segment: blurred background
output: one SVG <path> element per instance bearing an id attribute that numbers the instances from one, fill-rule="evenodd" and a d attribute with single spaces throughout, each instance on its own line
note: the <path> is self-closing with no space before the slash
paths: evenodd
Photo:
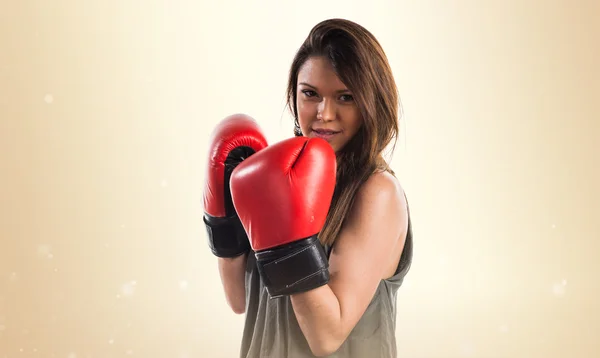
<path id="1" fill-rule="evenodd" d="M 225 302 L 215 259 L 208 249 L 202 219 L 202 194 L 209 133 L 220 119 L 241 111 L 257 118 L 271 143 L 293 135 L 284 95 L 289 66 L 296 51 L 314 24 L 327 18 L 342 17 L 361 23 L 379 39 L 393 68 L 402 101 L 401 135 L 391 162 L 409 197 L 415 236 L 414 264 L 398 296 L 397 338 L 400 358 L 509 357 L 514 358 L 600 357 L 600 229 L 600 119 L 598 107 L 600 100 L 600 3 L 594 0 L 380 1 L 277 2 L 273 1 L 145 1 L 3 0 L 0 15 L 0 358 L 26 357 L 63 358 L 131 357 L 159 358 L 238 357 L 244 317 L 233 314 Z"/>

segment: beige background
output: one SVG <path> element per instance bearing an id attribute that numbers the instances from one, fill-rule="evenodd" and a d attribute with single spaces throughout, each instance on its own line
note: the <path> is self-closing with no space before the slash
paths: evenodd
<path id="1" fill-rule="evenodd" d="M 208 252 L 202 220 L 202 194 L 207 138 L 214 125 L 227 114 L 245 112 L 259 120 L 271 142 L 291 136 L 292 124 L 284 103 L 287 71 L 296 50 L 314 24 L 328 17 L 343 17 L 362 23 L 378 37 L 388 55 L 397 80 L 405 113 L 400 141 L 392 161 L 410 199 L 416 239 L 414 265 L 399 295 L 397 333 L 400 358 L 500 357 L 600 357 L 600 235 L 597 227 L 600 220 L 600 131 L 598 105 L 600 98 L 600 4 L 596 1 L 474 1 L 373 1 L 288 2 L 120 1 L 3 1 L 0 11 L 0 358 L 27 357 L 87 358 L 106 357 L 237 357 L 244 318 L 228 310 L 220 285 L 215 258 Z"/>

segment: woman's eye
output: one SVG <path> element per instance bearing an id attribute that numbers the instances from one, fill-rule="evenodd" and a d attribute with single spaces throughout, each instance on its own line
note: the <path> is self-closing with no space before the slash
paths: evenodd
<path id="1" fill-rule="evenodd" d="M 314 91 L 310 90 L 303 90 L 302 93 L 303 93 L 308 97 L 312 97 L 316 95 L 316 93 Z"/>
<path id="2" fill-rule="evenodd" d="M 352 95 L 346 94 L 341 96 L 341 100 L 345 102 L 352 101 L 353 101 L 353 99 Z"/>

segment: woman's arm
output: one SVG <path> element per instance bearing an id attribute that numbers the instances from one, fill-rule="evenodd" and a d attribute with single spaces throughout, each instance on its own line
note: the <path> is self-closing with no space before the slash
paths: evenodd
<path id="1" fill-rule="evenodd" d="M 403 246 L 408 222 L 408 216 L 406 202 L 401 188 L 394 177 L 387 173 L 376 173 L 360 189 L 350 214 L 336 242 L 330 257 L 330 280 L 328 284 L 307 292 L 292 295 L 291 300 L 297 319 L 313 353 L 317 356 L 328 355 L 337 350 L 345 340 L 366 310 L 374 295 L 381 280 L 386 278 L 386 272 L 393 260 L 398 259 L 398 244 Z"/>
<path id="2" fill-rule="evenodd" d="M 226 298 L 228 304 L 236 314 L 243 314 L 245 311 L 245 306 L 246 302 L 245 297 L 245 271 L 247 259 L 247 253 L 234 258 L 218 258 L 218 267 Z"/>

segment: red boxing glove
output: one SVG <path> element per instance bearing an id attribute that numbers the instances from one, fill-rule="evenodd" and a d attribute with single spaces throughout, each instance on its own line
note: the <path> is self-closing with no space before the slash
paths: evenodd
<path id="1" fill-rule="evenodd" d="M 331 145 L 321 138 L 293 137 L 270 146 L 257 153 L 239 165 L 233 172 L 231 178 L 231 189 L 234 206 L 244 227 L 256 256 L 259 272 L 271 298 L 307 291 L 326 284 L 329 280 L 328 260 L 317 236 L 325 222 L 336 183 L 336 157 Z"/>
<path id="2" fill-rule="evenodd" d="M 204 213 L 203 219 L 207 231 L 209 246 L 214 255 L 221 257 L 235 257 L 249 251 L 250 245 L 244 229 L 240 222 L 232 202 L 230 188 L 230 177 L 233 170 L 240 163 L 250 156 L 266 147 L 268 142 L 254 119 L 244 114 L 236 114 L 227 117 L 220 122 L 211 133 L 204 191 L 203 193 Z"/>

